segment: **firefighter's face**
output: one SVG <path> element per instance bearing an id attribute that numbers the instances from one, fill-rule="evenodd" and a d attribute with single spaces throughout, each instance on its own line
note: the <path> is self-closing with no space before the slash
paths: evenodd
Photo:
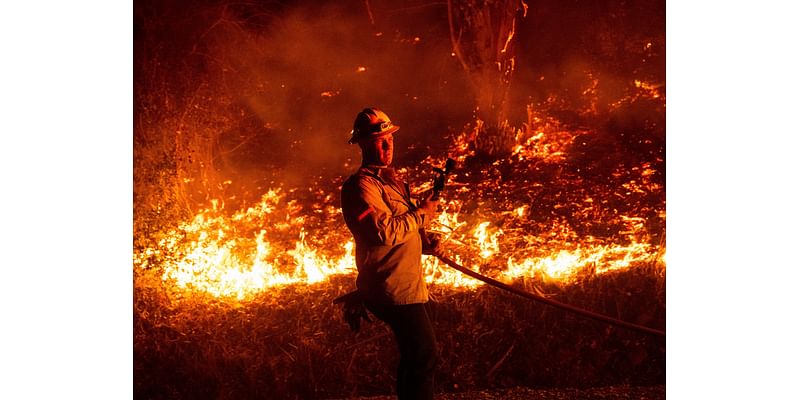
<path id="1" fill-rule="evenodd" d="M 378 165 L 382 165 L 386 166 L 390 165 L 393 159 L 393 134 L 388 134 L 371 140 L 362 145 L 363 156 L 368 163 Z"/>

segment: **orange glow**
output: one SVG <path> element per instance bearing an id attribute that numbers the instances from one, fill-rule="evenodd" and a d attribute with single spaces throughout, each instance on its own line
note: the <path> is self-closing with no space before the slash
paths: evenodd
<path id="1" fill-rule="evenodd" d="M 160 263 L 164 266 L 163 280 L 173 282 L 179 288 L 207 292 L 218 297 L 233 297 L 240 300 L 274 286 L 294 284 L 311 284 L 321 282 L 331 275 L 353 273 L 353 241 L 343 241 L 340 248 L 322 252 L 306 245 L 303 218 L 292 218 L 292 202 L 284 203 L 285 195 L 278 189 L 268 191 L 257 205 L 225 217 L 218 209 L 200 211 L 191 222 L 182 224 L 176 229 L 166 234 L 159 242 L 159 248 L 150 248 L 134 257 L 134 265 L 147 269 L 153 263 Z M 295 229 L 299 232 L 292 248 L 279 247 L 271 241 L 271 236 L 285 236 L 286 232 Z M 276 219 L 274 212 L 279 207 L 290 212 L 280 223 L 264 223 Z"/>
<path id="2" fill-rule="evenodd" d="M 503 231 L 500 229 L 491 234 L 486 230 L 490 222 L 482 222 L 475 229 L 473 235 L 477 242 L 479 249 L 479 253 L 480 257 L 485 259 L 490 257 L 494 254 L 499 251 L 498 240 L 498 236 L 502 235 Z"/>
<path id="3" fill-rule="evenodd" d="M 243 300 L 278 286 L 322 284 L 335 275 L 355 276 L 354 243 L 341 218 L 337 195 L 322 195 L 321 204 L 304 205 L 292 197 L 299 193 L 278 187 L 267 191 L 259 202 L 245 209 L 227 213 L 221 201 L 212 201 L 212 207 L 197 213 L 192 220 L 181 224 L 158 238 L 157 245 L 134 254 L 134 266 L 142 269 L 160 268 L 162 280 L 182 290 L 204 292 L 220 298 Z M 557 219 L 531 232 L 529 219 L 542 211 L 534 204 L 515 204 L 503 210 L 480 207 L 478 213 L 463 214 L 466 200 L 441 198 L 442 211 L 427 230 L 439 234 L 448 255 L 464 266 L 492 277 L 508 281 L 525 278 L 565 284 L 587 274 L 601 274 L 628 268 L 639 262 L 666 268 L 666 253 L 663 246 L 655 246 L 648 233 L 646 218 L 635 215 L 611 215 L 618 232 L 614 239 L 601 240 L 576 232 L 574 223 Z M 541 129 L 518 132 L 511 161 L 534 159 L 541 163 L 556 165 L 563 162 L 568 147 L 577 135 L 532 117 L 532 123 L 540 123 Z M 653 193 L 663 190 L 662 185 L 655 181 L 656 171 L 651 163 L 644 163 L 625 172 L 614 173 L 615 177 L 629 176 L 608 195 L 620 197 Z M 423 256 L 422 263 L 426 281 L 432 285 L 466 291 L 484 284 L 448 267 L 432 256 Z M 574 198 L 572 205 L 575 217 L 594 223 L 593 211 L 607 200 L 600 193 Z M 476 199 L 498 195 L 503 190 L 490 185 L 483 188 L 457 185 L 449 190 Z M 464 158 L 469 152 L 469 133 L 456 138 L 451 156 Z M 430 189 L 430 181 L 415 185 L 418 193 Z M 429 158 L 425 162 L 440 166 L 444 161 Z M 657 211 L 655 218 L 665 220 L 665 211 Z M 409 168 L 401 168 L 399 173 L 413 175 Z M 532 183 L 532 188 L 541 187 L 540 183 Z"/>
<path id="4" fill-rule="evenodd" d="M 648 95 L 654 98 L 658 98 L 661 97 L 659 90 L 660 85 L 643 81 L 638 80 L 634 80 L 634 85 Z"/>

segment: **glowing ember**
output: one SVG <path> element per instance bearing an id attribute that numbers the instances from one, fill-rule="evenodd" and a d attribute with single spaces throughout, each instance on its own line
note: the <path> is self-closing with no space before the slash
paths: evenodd
<path id="1" fill-rule="evenodd" d="M 634 196 L 659 195 L 663 189 L 654 166 L 648 162 L 629 168 L 616 169 L 611 175 L 618 183 L 606 192 L 592 192 L 577 188 L 568 178 L 560 178 L 563 187 L 552 189 L 560 201 L 551 205 L 502 203 L 501 199 L 512 199 L 517 192 L 505 188 L 494 176 L 498 161 L 482 171 L 456 171 L 451 189 L 442 200 L 442 211 L 428 230 L 439 234 L 448 255 L 466 267 L 505 281 L 528 278 L 566 284 L 580 277 L 629 268 L 637 263 L 666 267 L 666 253 L 663 245 L 653 245 L 648 228 L 652 221 L 665 221 L 664 209 L 642 209 L 649 217 L 621 214 L 607 204 Z M 354 243 L 341 218 L 335 189 L 318 191 L 316 204 L 301 199 L 302 190 L 277 188 L 268 191 L 256 205 L 227 214 L 221 201 L 212 201 L 212 208 L 200 211 L 194 218 L 157 238 L 157 244 L 134 254 L 134 267 L 160 271 L 162 280 L 182 290 L 204 292 L 217 297 L 242 300 L 277 286 L 325 284 L 334 275 L 355 275 Z M 566 153 L 577 135 L 546 119 L 533 116 L 529 126 L 517 134 L 517 143 L 507 163 L 533 163 L 539 168 L 561 168 Z M 470 289 L 484 284 L 448 267 L 432 256 L 422 256 L 427 283 L 457 289 Z M 400 169 L 399 173 L 420 179 L 412 185 L 420 192 L 431 187 L 421 167 Z M 451 157 L 470 155 L 469 134 L 458 136 Z M 534 181 L 519 187 L 526 199 L 546 186 Z M 600 239 L 591 234 L 598 224 L 613 228 L 613 235 L 606 234 Z M 479 184 L 459 183 L 471 173 L 480 175 Z M 443 161 L 429 158 L 423 163 L 442 166 Z M 497 199 L 502 206 L 483 203 L 485 199 Z"/>
<path id="2" fill-rule="evenodd" d="M 658 98 L 662 96 L 659 92 L 661 85 L 645 82 L 646 81 L 635 80 L 634 83 L 636 87 L 641 89 L 647 93 L 654 98 Z"/>

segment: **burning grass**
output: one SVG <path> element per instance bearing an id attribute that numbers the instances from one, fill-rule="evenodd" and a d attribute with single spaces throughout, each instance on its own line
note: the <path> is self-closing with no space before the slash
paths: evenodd
<path id="1" fill-rule="evenodd" d="M 366 324 L 358 335 L 351 333 L 330 300 L 352 287 L 351 279 L 338 276 L 325 285 L 279 287 L 248 302 L 232 304 L 205 294 L 187 294 L 178 305 L 170 306 L 169 296 L 160 290 L 137 288 L 135 307 L 135 383 L 137 398 L 328 398 L 392 393 L 396 360 L 390 332 L 380 323 Z M 585 387 L 616 382 L 635 384 L 663 383 L 664 343 L 642 335 L 590 321 L 486 287 L 471 291 L 454 291 L 447 287 L 433 286 L 437 301 L 433 313 L 443 359 L 437 376 L 439 390 L 452 391 L 525 385 L 535 387 Z M 565 289 L 553 284 L 540 286 L 541 290 L 555 294 L 559 299 L 642 324 L 663 327 L 663 282 L 644 267 L 585 279 L 577 286 Z M 532 291 L 534 284 L 524 279 L 516 283 Z"/>
<path id="2" fill-rule="evenodd" d="M 338 179 L 303 189 L 274 186 L 251 206 L 231 211 L 220 201 L 181 224 L 140 241 L 134 256 L 134 373 L 136 398 L 328 398 L 392 393 L 396 358 L 391 334 L 383 324 L 369 324 L 357 335 L 349 331 L 331 300 L 354 288 L 353 244 L 338 212 Z M 461 160 L 443 201 L 444 210 L 433 228 L 444 236 L 447 253 L 468 267 L 526 290 L 617 318 L 661 330 L 665 329 L 665 203 L 663 147 L 658 144 L 659 131 L 643 133 L 618 124 L 606 131 L 568 126 L 530 111 L 528 125 L 515 132 L 515 145 L 509 158 L 487 161 L 475 155 L 470 134 L 459 135 L 447 155 Z M 495 387 L 584 387 L 615 384 L 664 384 L 665 352 L 663 339 L 604 325 L 487 286 L 425 257 L 426 278 L 435 297 L 434 316 L 442 357 L 437 379 L 439 391 L 457 391 Z M 429 187 L 431 166 L 441 166 L 446 154 L 400 171 L 420 191 Z"/>

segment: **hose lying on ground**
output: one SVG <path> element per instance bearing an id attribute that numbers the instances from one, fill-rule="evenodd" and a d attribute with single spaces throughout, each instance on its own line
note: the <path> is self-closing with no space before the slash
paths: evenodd
<path id="1" fill-rule="evenodd" d="M 635 324 L 580 308 L 564 303 L 531 293 L 524 291 L 478 273 L 462 266 L 445 256 L 440 254 L 435 254 L 436 257 L 447 265 L 473 278 L 477 279 L 495 287 L 508 291 L 523 297 L 537 301 L 589 318 L 604 322 L 609 324 L 655 335 L 665 337 L 666 333 L 663 331 Z"/>

